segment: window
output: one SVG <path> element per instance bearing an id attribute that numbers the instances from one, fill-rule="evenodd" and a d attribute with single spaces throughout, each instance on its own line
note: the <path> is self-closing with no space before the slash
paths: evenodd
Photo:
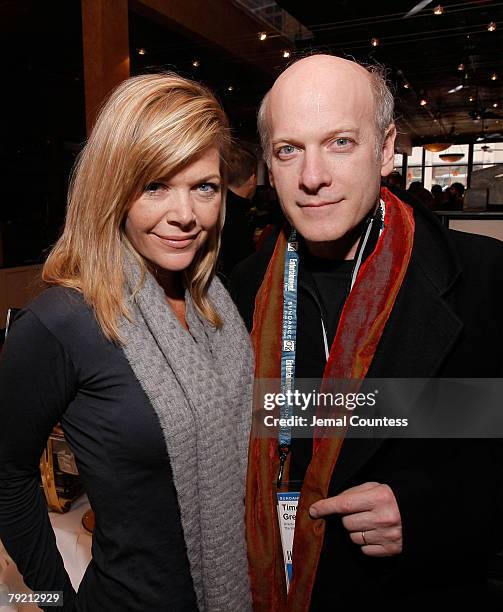
<path id="1" fill-rule="evenodd" d="M 435 184 L 441 185 L 444 190 L 449 187 L 452 183 L 457 182 L 462 183 L 466 188 L 467 182 L 468 166 L 469 144 L 453 145 L 447 149 L 437 153 L 425 150 L 424 181 L 424 187 L 429 190 Z M 423 176 L 423 147 L 413 147 L 412 155 L 408 157 L 407 189 L 412 181 L 421 181 Z M 463 157 L 457 162 L 452 162 L 444 161 L 440 156 L 446 154 L 461 154 Z"/>

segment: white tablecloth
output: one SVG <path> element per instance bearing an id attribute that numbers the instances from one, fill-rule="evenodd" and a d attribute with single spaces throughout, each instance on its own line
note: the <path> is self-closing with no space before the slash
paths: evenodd
<path id="1" fill-rule="evenodd" d="M 75 590 L 77 590 L 86 568 L 91 558 L 91 535 L 83 528 L 81 520 L 83 515 L 90 507 L 86 496 L 81 496 L 72 506 L 71 510 L 67 514 L 48 513 L 55 533 L 58 548 L 63 558 L 65 566 Z M 9 592 L 18 592 L 29 593 L 30 591 L 24 584 L 15 564 L 10 559 L 0 543 L 0 589 Z M 34 611 L 39 609 L 35 604 L 23 605 L 0 606 L 0 612 L 22 612 L 26 610 Z M 58 608 L 56 606 L 53 611 L 57 612 Z"/>

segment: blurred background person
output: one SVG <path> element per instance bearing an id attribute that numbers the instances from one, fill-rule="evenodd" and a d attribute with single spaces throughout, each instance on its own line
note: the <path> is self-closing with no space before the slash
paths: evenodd
<path id="1" fill-rule="evenodd" d="M 433 210 L 443 210 L 445 203 L 445 199 L 446 197 L 441 185 L 437 184 L 434 184 L 431 189 L 431 193 L 434 199 Z"/>
<path id="2" fill-rule="evenodd" d="M 426 189 L 420 181 L 412 181 L 407 191 L 424 204 L 427 208 L 432 209 L 434 204 L 434 199 L 430 191 Z"/>
<path id="3" fill-rule="evenodd" d="M 254 153 L 239 143 L 233 143 L 229 154 L 228 167 L 228 186 L 226 202 L 226 213 L 221 245 L 220 268 L 221 276 L 226 282 L 235 265 L 254 252 L 253 227 L 249 219 L 248 213 L 251 206 L 251 202 L 257 187 L 257 159 Z"/>
<path id="4" fill-rule="evenodd" d="M 388 176 L 383 178 L 382 180 L 385 185 L 392 188 L 396 188 L 403 189 L 404 185 L 403 184 L 403 178 L 400 172 L 394 169 Z"/>
<path id="5" fill-rule="evenodd" d="M 462 210 L 463 208 L 464 196 L 465 188 L 463 184 L 458 182 L 453 182 L 450 186 L 447 191 L 446 204 L 446 210 Z"/>

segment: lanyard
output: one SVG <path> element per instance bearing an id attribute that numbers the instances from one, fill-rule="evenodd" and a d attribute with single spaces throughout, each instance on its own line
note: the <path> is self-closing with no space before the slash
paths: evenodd
<path id="1" fill-rule="evenodd" d="M 296 345 L 298 283 L 299 261 L 297 231 L 292 229 L 286 247 L 284 270 L 282 334 L 281 357 L 281 391 L 285 399 L 284 403 L 280 408 L 280 418 L 285 420 L 292 416 L 292 396 L 295 384 Z M 379 237 L 383 230 L 385 210 L 384 203 L 381 199 L 378 209 L 378 214 L 370 218 L 358 247 L 355 257 L 355 263 L 352 274 L 350 292 L 353 287 L 363 260 L 364 251 L 368 241 L 375 218 L 380 217 Z M 285 462 L 291 448 L 291 426 L 281 425 L 278 434 L 278 448 L 280 460 L 277 483 L 278 489 L 282 481 Z M 326 361 L 329 357 L 329 348 L 325 325 L 321 317 L 321 322 Z"/>
<path id="2" fill-rule="evenodd" d="M 292 397 L 290 392 L 294 392 L 295 374 L 296 346 L 297 312 L 298 278 L 299 261 L 297 232 L 293 228 L 287 242 L 284 267 L 283 306 L 282 333 L 281 358 L 281 393 L 287 398 L 284 404 L 280 408 L 280 419 L 288 419 L 292 414 Z M 291 447 L 291 426 L 280 425 L 278 439 L 278 447 L 280 458 L 280 464 L 278 476 L 278 489 L 281 484 L 285 462 Z"/>

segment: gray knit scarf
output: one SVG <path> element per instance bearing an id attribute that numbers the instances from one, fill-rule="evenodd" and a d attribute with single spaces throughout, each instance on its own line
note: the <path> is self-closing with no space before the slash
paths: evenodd
<path id="1" fill-rule="evenodd" d="M 163 291 L 152 275 L 147 274 L 141 288 L 129 301 L 134 322 L 122 321 L 121 330 L 125 341 L 124 352 L 135 374 L 159 418 L 172 470 L 192 578 L 199 608 L 203 612 L 230 612 L 251 610 L 245 543 L 244 514 L 245 481 L 248 439 L 250 426 L 253 367 L 252 350 L 246 329 L 230 297 L 218 279 L 214 279 L 209 289 L 209 299 L 225 323 L 219 331 L 198 315 L 188 292 L 186 292 L 186 318 L 190 331 L 183 329 L 171 308 L 167 305 Z M 125 256 L 125 270 L 129 297 L 140 284 L 139 264 L 129 255 Z"/>

